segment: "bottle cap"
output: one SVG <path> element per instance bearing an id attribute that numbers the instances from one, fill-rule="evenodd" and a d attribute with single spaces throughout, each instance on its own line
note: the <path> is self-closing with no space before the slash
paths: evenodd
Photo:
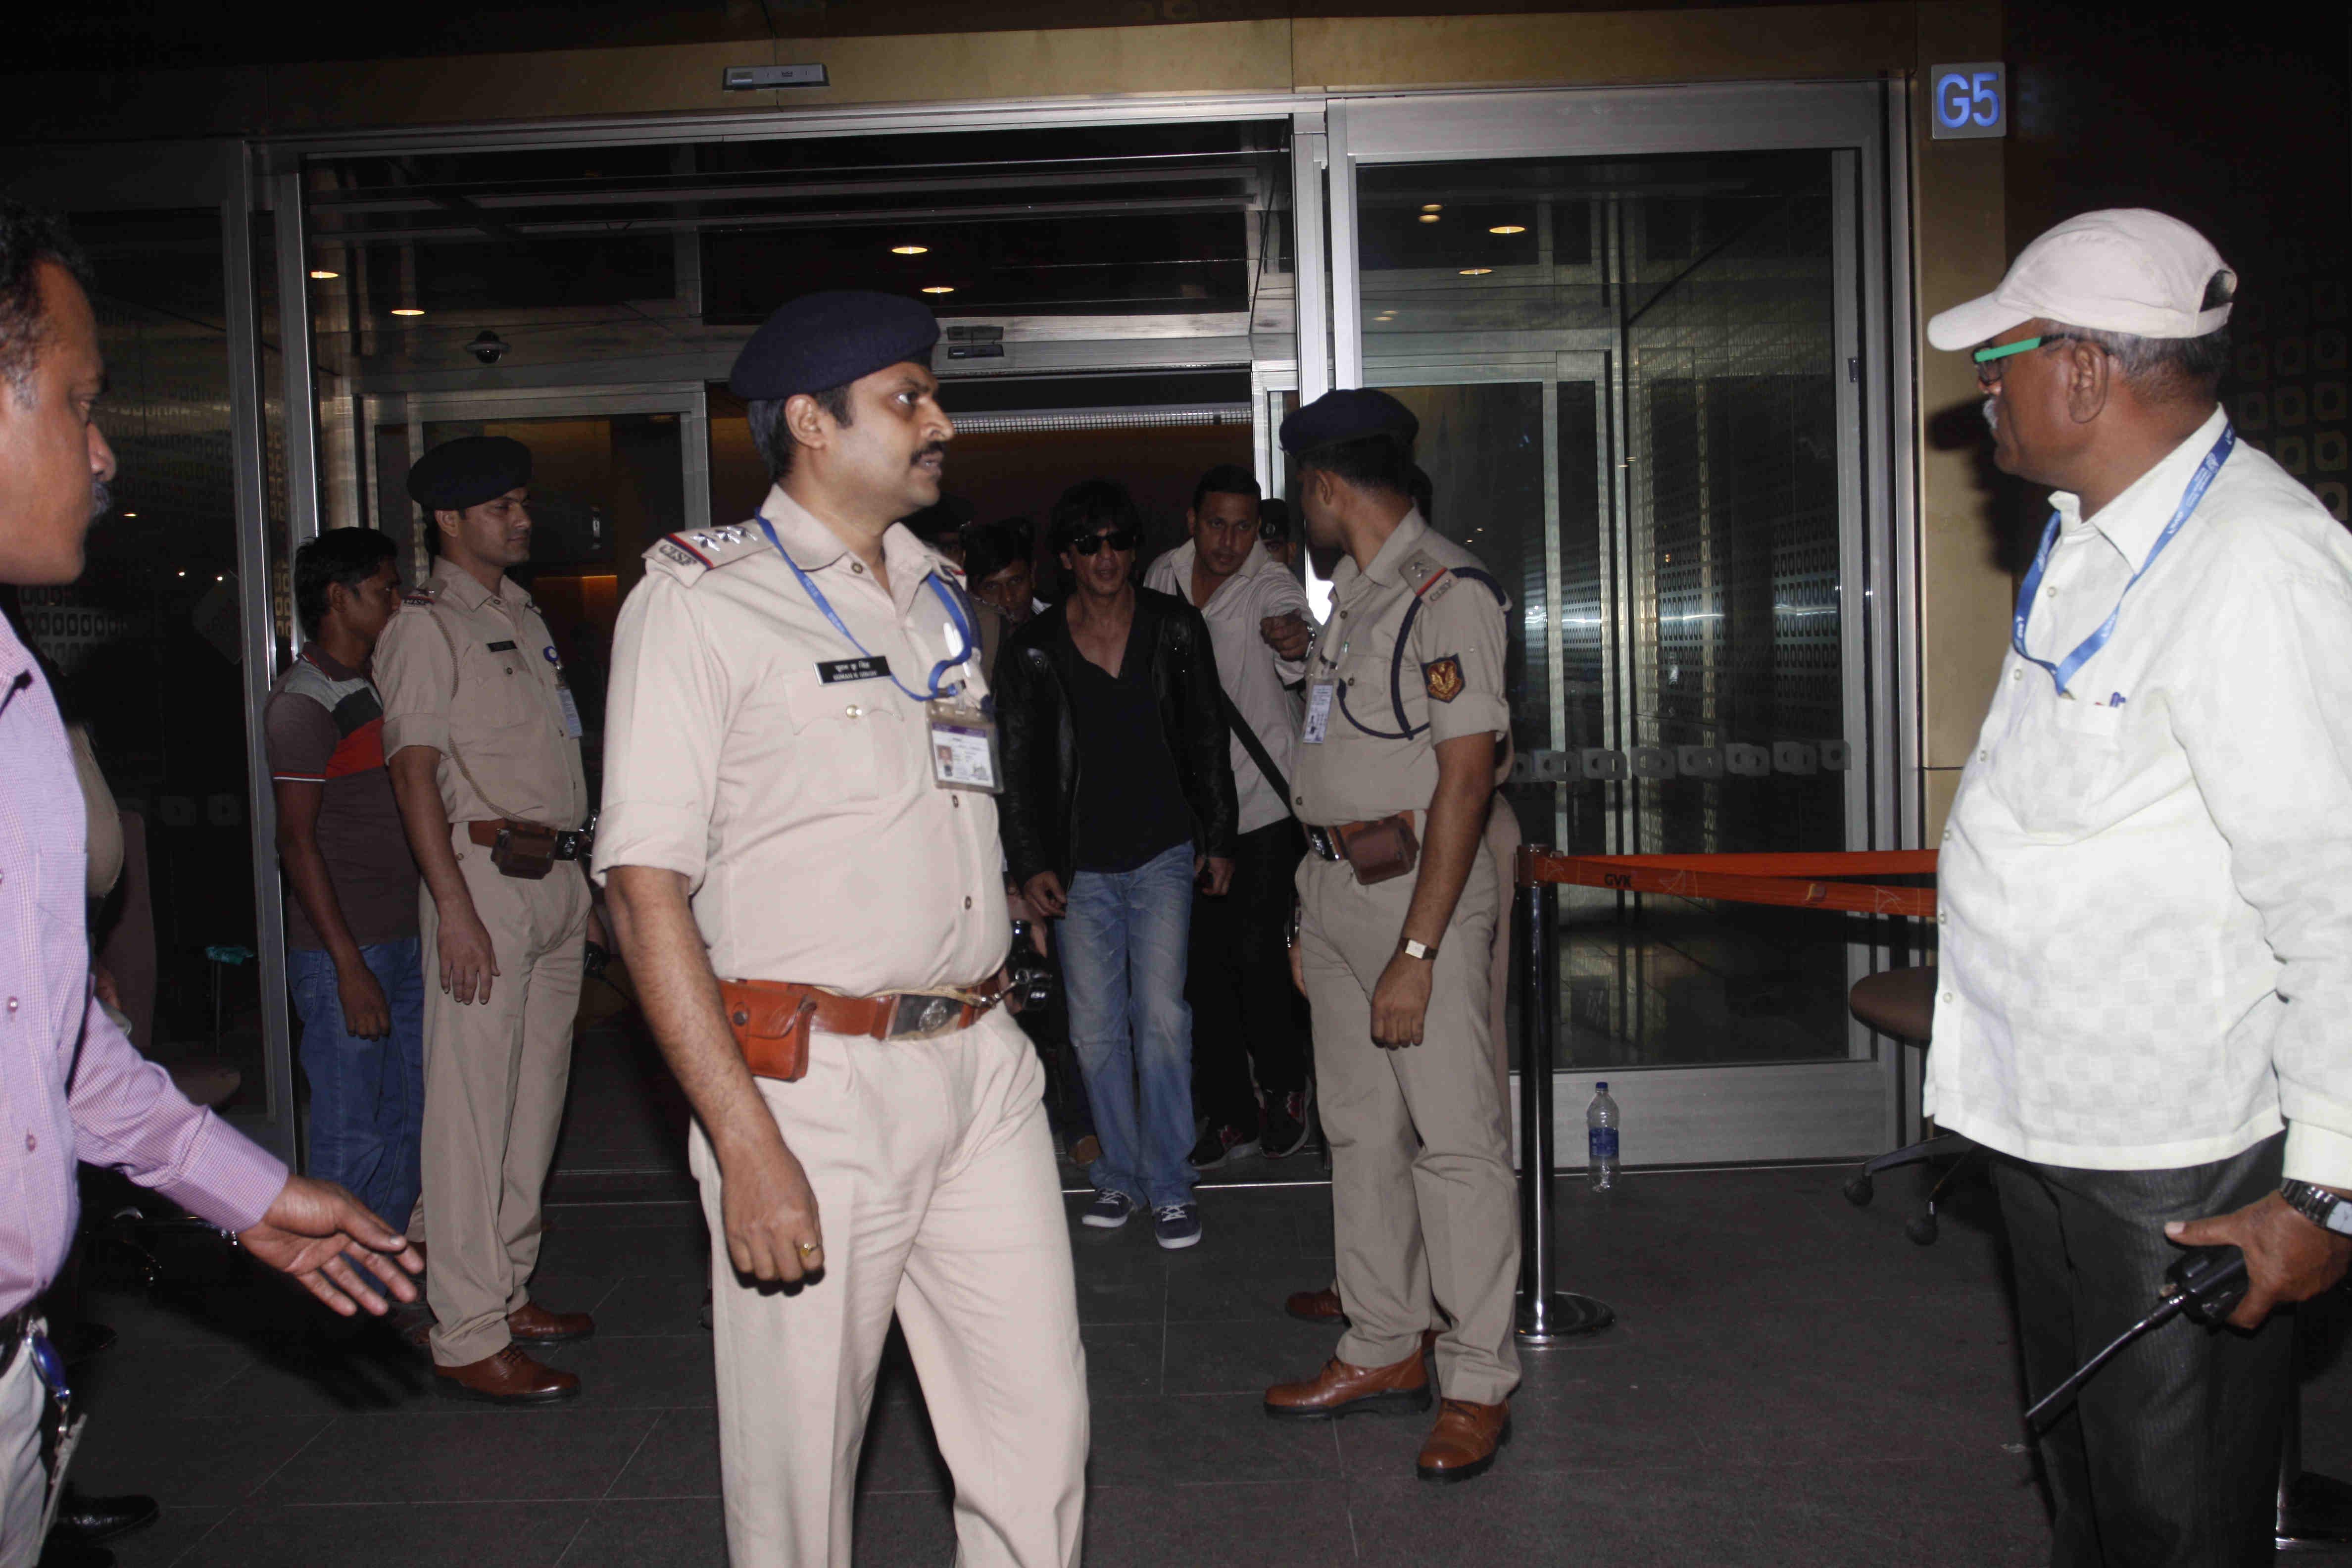
<path id="1" fill-rule="evenodd" d="M 1604 1080 L 1596 1082 L 1596 1092 L 1606 1092 L 1608 1089 L 1608 1083 Z"/>

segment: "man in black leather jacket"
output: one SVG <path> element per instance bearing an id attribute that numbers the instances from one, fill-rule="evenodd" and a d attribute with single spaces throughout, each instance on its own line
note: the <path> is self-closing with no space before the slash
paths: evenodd
<path id="1" fill-rule="evenodd" d="M 1201 615 L 1179 598 L 1136 587 L 1132 573 L 1141 519 L 1127 490 L 1106 479 L 1074 486 L 1054 508 L 1052 539 L 1073 584 L 1065 601 L 1024 626 L 998 658 L 995 686 L 1006 781 L 998 818 L 1012 874 L 1034 910 L 1060 919 L 1059 944 L 1076 1044 L 1103 1154 L 1087 1171 L 1098 1193 L 1085 1223 L 1113 1229 L 1148 1205 L 1162 1247 L 1192 1247 L 1201 1235 L 1192 1170 L 1191 1013 L 1183 999 L 1192 883 L 1221 896 L 1231 879 L 1238 810 L 1213 654 Z"/>

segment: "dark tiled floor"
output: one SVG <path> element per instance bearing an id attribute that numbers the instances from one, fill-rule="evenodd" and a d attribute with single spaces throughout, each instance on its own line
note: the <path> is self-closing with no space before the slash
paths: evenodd
<path id="1" fill-rule="evenodd" d="M 1190 1253 L 1160 1254 L 1139 1226 L 1108 1237 L 1073 1226 L 1095 1431 L 1086 1560 L 1090 1568 L 1224 1563 L 1310 1568 L 1325 1563 L 2025 1564 L 2046 1561 L 2049 1531 L 2019 1430 L 2010 1324 L 1994 1238 L 1965 1198 L 1929 1250 L 1902 1238 L 1908 1183 L 1883 1181 L 1877 1205 L 1858 1213 L 1838 1196 L 1839 1171 L 1636 1175 L 1607 1199 L 1564 1182 L 1559 1213 L 1565 1283 L 1610 1300 L 1622 1321 L 1602 1336 L 1528 1357 L 1512 1444 L 1494 1473 L 1469 1487 L 1433 1489 L 1412 1475 L 1422 1418 L 1300 1426 L 1268 1423 L 1257 1405 L 1265 1384 L 1319 1365 L 1334 1336 L 1281 1316 L 1282 1294 L 1328 1279 L 1332 1242 L 1326 1187 L 1234 1184 L 1204 1194 L 1205 1242 Z M 349 1327 L 300 1309 L 268 1285 L 97 1300 L 122 1342 L 86 1370 L 95 1415 L 77 1476 L 89 1490 L 149 1490 L 166 1504 L 159 1525 L 118 1545 L 124 1565 L 659 1565 L 723 1563 L 709 1348 L 697 1320 L 705 1251 L 700 1214 L 679 1171 L 675 1095 L 609 1036 L 584 1045 L 538 1289 L 552 1306 L 596 1310 L 600 1337 L 549 1354 L 583 1375 L 585 1397 L 556 1411 L 502 1412 L 442 1402 L 424 1364 L 380 1326 Z M 910 1371 L 897 1358 L 886 1370 L 861 1470 L 857 1562 L 947 1565 L 954 1556 L 950 1490 Z M 2331 1351 L 2305 1387 L 2306 1455 L 2312 1468 L 2352 1475 L 2352 1371 Z M 1315 1171 L 1295 1161 L 1229 1173 L 1236 1183 Z"/>

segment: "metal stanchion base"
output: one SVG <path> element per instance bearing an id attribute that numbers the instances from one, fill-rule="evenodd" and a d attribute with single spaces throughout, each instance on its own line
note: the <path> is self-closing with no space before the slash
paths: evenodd
<path id="1" fill-rule="evenodd" d="M 1573 1293 L 1563 1292 L 1552 1294 L 1538 1323 L 1535 1301 L 1521 1300 L 1517 1309 L 1517 1340 L 1521 1345 L 1542 1347 L 1606 1329 L 1617 1320 L 1613 1309 L 1598 1300 Z"/>
<path id="2" fill-rule="evenodd" d="M 2339 1548 L 2352 1540 L 2352 1485 L 2305 1470 L 2284 1491 L 2276 1519 L 2276 1544 L 2280 1551 Z"/>

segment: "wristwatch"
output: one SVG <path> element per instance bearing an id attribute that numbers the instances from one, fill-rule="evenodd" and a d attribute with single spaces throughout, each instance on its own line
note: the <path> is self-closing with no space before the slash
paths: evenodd
<path id="1" fill-rule="evenodd" d="M 2338 1235 L 2352 1236 L 2352 1205 L 2347 1205 L 2333 1192 L 2296 1180 L 2283 1182 L 2280 1191 L 2282 1197 L 2299 1213 L 2315 1224 Z"/>
<path id="2" fill-rule="evenodd" d="M 1400 942 L 1400 951 L 1406 956 L 1418 960 L 1433 961 L 1438 952 L 1438 945 L 1427 944 L 1407 938 Z"/>

